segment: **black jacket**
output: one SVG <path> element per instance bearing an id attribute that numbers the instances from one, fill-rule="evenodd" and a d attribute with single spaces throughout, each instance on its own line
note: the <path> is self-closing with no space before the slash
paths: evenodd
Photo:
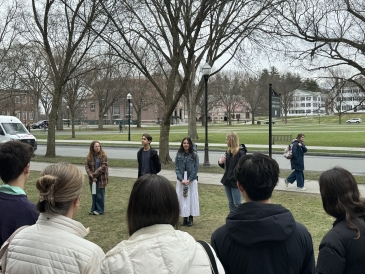
<path id="1" fill-rule="evenodd" d="M 226 160 L 225 164 L 220 164 L 218 161 L 218 165 L 222 168 L 226 170 L 221 180 L 221 183 L 226 186 L 228 186 L 232 188 L 237 188 L 236 182 L 233 171 L 237 164 L 240 158 L 241 157 L 247 153 L 247 151 L 246 147 L 242 144 L 237 154 L 234 156 L 230 153 L 226 153 Z"/>
<path id="2" fill-rule="evenodd" d="M 156 174 L 161 171 L 161 165 L 159 157 L 157 151 L 151 147 L 150 150 L 150 158 L 149 162 L 151 171 L 151 174 Z M 141 172 L 142 160 L 142 152 L 144 148 L 142 148 L 137 152 L 138 170 L 138 177 L 142 176 Z"/>
<path id="3" fill-rule="evenodd" d="M 248 202 L 242 204 L 229 214 L 226 220 L 226 224 L 221 227 L 214 232 L 211 239 L 211 243 L 227 274 L 255 274 L 259 273 L 272 274 L 311 274 L 315 272 L 315 264 L 312 240 L 311 236 L 305 227 L 295 221 L 290 211 L 280 205 L 272 204 L 265 204 L 257 202 Z"/>
<path id="4" fill-rule="evenodd" d="M 344 218 L 340 218 L 335 221 L 331 230 L 323 238 L 319 247 L 319 252 L 316 270 L 316 273 L 331 274 L 361 274 L 365 273 L 365 228 L 364 223 L 365 219 L 363 216 L 362 221 L 358 220 L 355 220 L 355 224 L 360 230 L 360 238 L 355 239 L 357 231 L 349 228 Z"/>

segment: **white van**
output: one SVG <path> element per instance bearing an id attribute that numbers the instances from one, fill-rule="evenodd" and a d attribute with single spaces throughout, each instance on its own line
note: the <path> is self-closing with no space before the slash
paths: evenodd
<path id="1" fill-rule="evenodd" d="M 3 143 L 12 140 L 17 140 L 30 144 L 34 149 L 35 150 L 37 149 L 37 145 L 36 138 L 31 134 L 28 131 L 21 121 L 17 118 L 13 116 L 6 116 L 0 115 L 0 143 Z"/>

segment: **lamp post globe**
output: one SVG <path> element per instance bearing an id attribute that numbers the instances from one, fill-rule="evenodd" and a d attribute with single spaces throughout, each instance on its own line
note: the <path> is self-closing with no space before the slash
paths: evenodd
<path id="1" fill-rule="evenodd" d="M 209 156 L 208 137 L 208 80 L 210 76 L 211 70 L 211 66 L 210 66 L 207 61 L 203 66 L 202 69 L 202 73 L 204 78 L 205 84 L 205 137 L 204 156 L 204 161 L 203 166 L 210 166 L 209 160 Z"/>
<path id="2" fill-rule="evenodd" d="M 130 112 L 131 102 L 132 96 L 129 92 L 127 95 L 128 105 L 128 141 L 130 141 Z"/>

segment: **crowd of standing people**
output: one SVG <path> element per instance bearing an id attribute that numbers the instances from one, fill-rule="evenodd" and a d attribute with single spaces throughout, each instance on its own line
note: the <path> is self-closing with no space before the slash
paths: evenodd
<path id="1" fill-rule="evenodd" d="M 36 183 L 39 196 L 36 206 L 28 200 L 24 188 L 30 173 L 30 161 L 33 154 L 32 147 L 22 142 L 10 141 L 0 145 L 0 177 L 4 183 L 0 188 L 0 243 L 3 252 L 1 265 L 2 273 L 204 273 L 348 273 L 356 274 L 365 272 L 365 199 L 360 196 L 356 181 L 352 174 L 343 168 L 336 167 L 322 173 L 319 179 L 320 192 L 324 211 L 335 219 L 333 227 L 324 237 L 319 247 L 319 256 L 316 264 L 311 236 L 306 227 L 295 220 L 290 210 L 271 201 L 272 193 L 279 180 L 279 166 L 275 160 L 266 155 L 258 153 L 248 154 L 245 145 L 241 144 L 236 133 L 232 132 L 226 135 L 227 150 L 217 164 L 225 170 L 221 182 L 224 187 L 228 202 L 229 213 L 225 223 L 212 234 L 210 244 L 195 240 L 189 233 L 179 230 L 179 225 L 191 227 L 195 217 L 200 215 L 198 184 L 199 159 L 195 145 L 189 137 L 183 138 L 175 158 L 176 186 L 159 174 L 161 165 L 157 151 L 151 147 L 152 137 L 146 133 L 141 136 L 142 148 L 137 152 L 138 178 L 133 186 L 128 203 L 126 221 L 130 238 L 122 241 L 105 254 L 100 247 L 84 238 L 90 231 L 73 218 L 80 208 L 84 175 L 75 165 L 64 163 L 50 165 L 42 171 Z M 90 215 L 102 215 L 105 211 L 106 187 L 108 183 L 108 159 L 99 141 L 92 141 L 86 160 L 85 168 L 92 197 Z M 307 151 L 304 141 L 304 134 L 299 134 L 293 144 L 293 156 L 291 160 L 292 174 L 284 180 L 286 185 L 295 181 L 300 191 L 304 191 L 304 155 Z"/>

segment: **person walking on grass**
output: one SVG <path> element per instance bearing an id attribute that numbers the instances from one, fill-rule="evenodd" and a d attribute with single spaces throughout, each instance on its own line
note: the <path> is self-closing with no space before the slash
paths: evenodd
<path id="1" fill-rule="evenodd" d="M 25 186 L 30 174 L 30 160 L 34 153 L 33 147 L 28 144 L 18 141 L 9 141 L 0 145 L 0 174 L 1 180 L 5 183 L 0 186 L 0 247 L 4 243 L 15 230 L 25 225 L 32 225 L 38 220 L 38 213 L 36 209 L 36 205 L 29 201 L 24 190 Z"/>
<path id="2" fill-rule="evenodd" d="M 285 179 L 285 183 L 286 187 L 287 187 L 295 181 L 297 182 L 297 186 L 296 190 L 299 191 L 305 191 L 306 189 L 304 186 L 304 155 L 307 151 L 307 149 L 304 143 L 305 135 L 303 134 L 298 134 L 297 138 L 293 141 L 292 152 L 292 158 L 290 159 L 291 163 L 291 169 L 294 171 Z"/>
<path id="3" fill-rule="evenodd" d="M 228 215 L 226 219 L 226 224 L 216 230 L 211 237 L 211 243 L 226 272 L 230 274 L 239 274 L 243 273 L 250 274 L 262 273 L 269 274 L 315 274 L 315 264 L 313 246 L 311 235 L 303 225 L 295 221 L 292 213 L 281 205 L 271 203 L 271 197 L 279 178 L 279 166 L 277 162 L 267 155 L 256 153 L 241 157 L 234 171 L 234 175 L 238 188 L 245 202 Z"/>
<path id="4" fill-rule="evenodd" d="M 159 157 L 157 151 L 151 147 L 152 137 L 152 136 L 146 133 L 142 134 L 142 138 L 141 142 L 143 146 L 137 153 L 138 169 L 138 177 L 141 177 L 142 175 L 149 174 L 156 174 L 160 172 L 161 170 L 161 165 Z"/>
<path id="5" fill-rule="evenodd" d="M 90 145 L 88 156 L 87 154 L 85 169 L 89 179 L 90 188 L 92 196 L 92 204 L 91 208 L 89 212 L 90 215 L 99 215 L 104 214 L 105 196 L 105 189 L 108 182 L 108 161 L 107 156 L 101 146 L 100 142 L 94 140 Z"/>
<path id="6" fill-rule="evenodd" d="M 199 168 L 199 159 L 198 154 L 194 152 L 192 140 L 188 137 L 185 137 L 182 141 L 179 149 L 176 156 L 175 161 L 175 170 L 177 178 L 176 186 L 176 190 L 180 206 L 180 214 L 183 218 L 182 226 L 187 226 L 189 227 L 193 225 L 193 217 L 200 215 L 199 201 L 198 188 L 197 173 Z"/>

